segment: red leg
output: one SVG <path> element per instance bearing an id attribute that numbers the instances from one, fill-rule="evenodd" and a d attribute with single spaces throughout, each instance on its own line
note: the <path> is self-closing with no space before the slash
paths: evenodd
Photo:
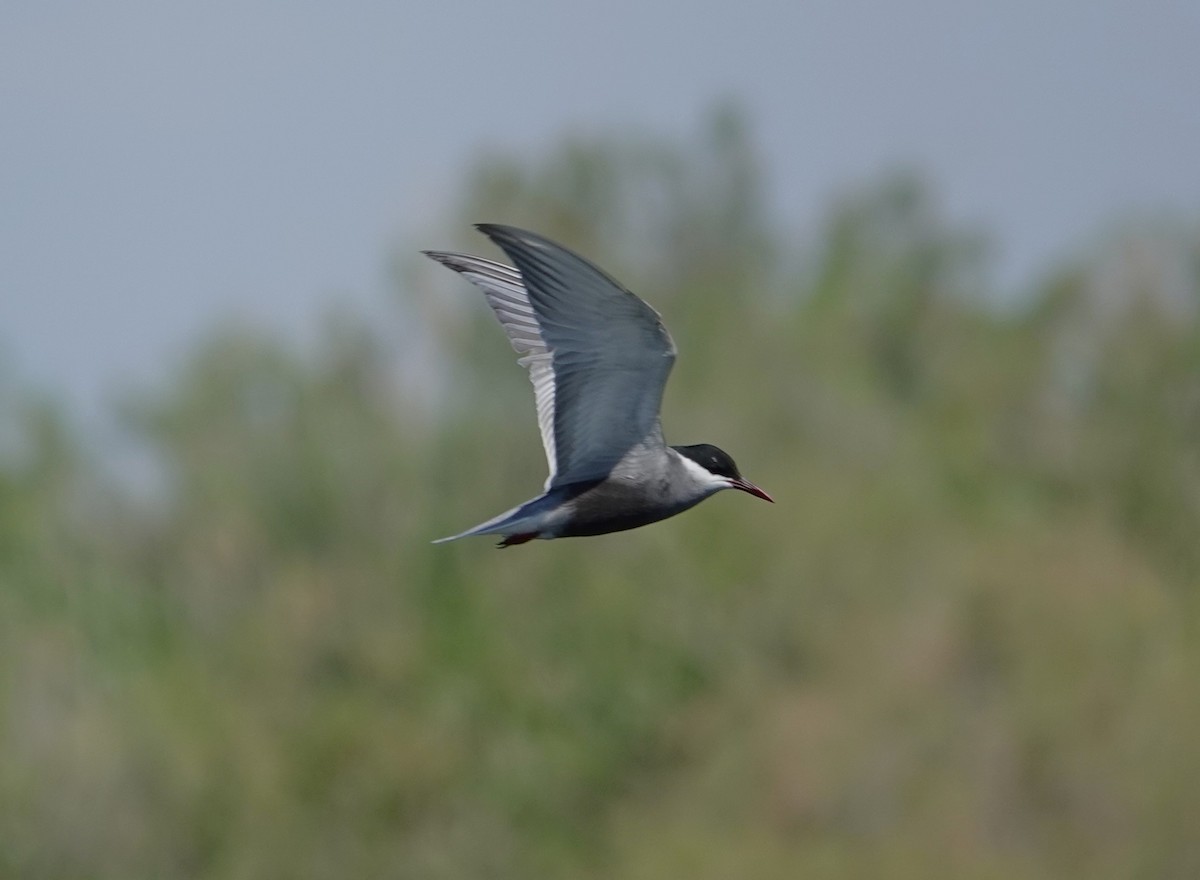
<path id="1" fill-rule="evenodd" d="M 535 532 L 529 533 L 519 533 L 507 536 L 497 544 L 498 549 L 522 544 L 534 539 L 539 535 Z"/>

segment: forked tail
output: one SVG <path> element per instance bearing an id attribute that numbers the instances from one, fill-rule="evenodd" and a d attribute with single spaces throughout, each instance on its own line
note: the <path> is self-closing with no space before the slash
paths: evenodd
<path id="1" fill-rule="evenodd" d="M 545 522 L 547 510 L 546 495 L 544 494 L 535 498 L 459 534 L 438 539 L 431 543 L 437 544 L 444 543 L 475 535 L 498 534 L 506 537 L 498 546 L 512 546 L 538 537 Z"/>

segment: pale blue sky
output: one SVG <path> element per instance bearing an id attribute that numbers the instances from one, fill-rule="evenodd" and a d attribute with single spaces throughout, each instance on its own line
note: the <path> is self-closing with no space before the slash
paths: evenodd
<path id="1" fill-rule="evenodd" d="M 907 3 L 618 0 L 584 6 L 555 0 L 514 0 L 508 3 L 296 2 L 245 0 L 183 5 L 137 0 L 89 2 L 0 3 L 0 359 L 24 378 L 63 392 L 87 410 L 115 388 L 152 384 L 218 318 L 245 317 L 301 335 L 328 303 L 344 296 L 366 304 L 383 300 L 391 247 L 445 245 L 415 239 L 416 232 L 443 218 L 466 164 L 485 147 L 541 153 L 563 133 L 624 127 L 685 137 L 716 98 L 729 95 L 745 103 L 766 155 L 777 211 L 799 226 L 813 221 L 831 196 L 899 164 L 921 168 L 933 179 L 950 216 L 975 224 L 994 236 L 1000 277 L 1017 284 L 1061 254 L 1090 242 L 1126 212 L 1200 214 L 1200 3 L 1014 0 L 990 4 L 943 0 Z"/>

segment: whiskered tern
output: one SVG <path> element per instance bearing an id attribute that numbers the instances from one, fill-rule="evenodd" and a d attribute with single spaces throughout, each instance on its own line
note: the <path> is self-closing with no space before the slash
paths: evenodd
<path id="1" fill-rule="evenodd" d="M 482 224 L 476 227 L 505 252 L 516 268 L 467 254 L 432 251 L 423 252 L 480 287 L 531 378 L 535 393 L 537 418 L 550 471 L 542 494 L 473 528 L 434 543 L 483 534 L 502 536 L 500 548 L 533 540 L 604 534 L 643 526 L 678 514 L 723 489 L 738 489 L 767 501 L 774 501 L 766 492 L 741 476 L 731 456 L 713 445 L 667 446 L 661 430 L 660 409 L 664 387 L 676 356 L 676 348 L 657 311 L 584 257 L 539 235 L 509 226 Z"/>

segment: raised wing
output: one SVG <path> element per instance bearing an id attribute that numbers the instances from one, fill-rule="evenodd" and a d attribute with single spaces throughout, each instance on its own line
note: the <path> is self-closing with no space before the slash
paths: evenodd
<path id="1" fill-rule="evenodd" d="M 519 271 L 546 346 L 551 353 L 555 382 L 554 436 L 558 469 L 551 486 L 604 477 L 632 447 L 652 437 L 661 443 L 659 416 L 663 390 L 675 357 L 675 347 L 657 312 L 589 261 L 540 236 L 512 227 L 482 224 L 478 228 L 506 252 Z"/>
<path id="2" fill-rule="evenodd" d="M 631 448 L 643 442 L 662 442 L 659 417 L 663 390 L 675 358 L 675 346 L 656 311 L 589 261 L 544 237 L 512 227 L 484 224 L 478 227 L 511 257 L 519 273 L 489 261 L 459 255 L 429 254 L 480 285 L 513 343 L 529 366 L 538 399 L 538 417 L 552 472 L 546 488 L 605 477 Z"/>

